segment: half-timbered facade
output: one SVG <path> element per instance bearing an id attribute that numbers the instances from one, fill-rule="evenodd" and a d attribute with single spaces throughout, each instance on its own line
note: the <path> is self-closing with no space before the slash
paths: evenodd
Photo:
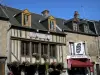
<path id="1" fill-rule="evenodd" d="M 43 61 L 42 57 L 45 53 L 49 58 L 48 61 L 52 63 L 53 62 L 62 62 L 63 59 L 62 58 L 63 53 L 62 53 L 64 49 L 65 45 L 65 35 L 63 34 L 57 34 L 44 31 L 46 32 L 44 32 L 38 31 L 38 32 L 32 29 L 31 30 L 27 30 L 27 28 L 22 28 L 20 27 L 18 28 L 14 27 L 16 28 L 11 28 L 10 33 L 11 34 L 10 39 L 10 51 L 11 49 L 9 56 L 9 62 L 18 61 L 22 62 L 27 61 L 34 63 L 35 63 L 36 60 L 35 59 L 33 56 L 34 53 L 39 54 L 41 58 L 42 59 L 38 61 L 41 61 L 43 64 L 44 60 Z M 60 55 L 59 53 L 60 51 Z"/>

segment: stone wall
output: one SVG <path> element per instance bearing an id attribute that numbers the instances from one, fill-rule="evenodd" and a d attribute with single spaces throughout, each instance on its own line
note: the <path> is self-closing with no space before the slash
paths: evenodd
<path id="1" fill-rule="evenodd" d="M 6 57 L 7 55 L 7 32 L 9 31 L 7 31 L 9 27 L 10 23 L 8 21 L 4 21 L 0 20 L 0 56 L 2 56 Z"/>
<path id="2" fill-rule="evenodd" d="M 67 50 L 66 51 L 67 55 L 69 55 L 69 42 L 81 42 L 79 41 L 87 43 L 86 44 L 86 45 L 87 49 L 86 47 L 87 55 L 89 55 L 91 57 L 92 61 L 93 61 L 97 62 L 98 48 L 98 42 L 97 37 L 93 36 L 85 35 L 75 33 L 71 33 L 67 32 L 66 39 L 66 46 Z"/>

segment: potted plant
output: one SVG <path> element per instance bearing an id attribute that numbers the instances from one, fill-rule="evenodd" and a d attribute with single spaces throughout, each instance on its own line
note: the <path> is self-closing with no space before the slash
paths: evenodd
<path id="1" fill-rule="evenodd" d="M 37 63 L 40 58 L 40 54 L 36 53 L 32 53 L 34 54 L 31 56 L 35 57 L 36 61 Z"/>

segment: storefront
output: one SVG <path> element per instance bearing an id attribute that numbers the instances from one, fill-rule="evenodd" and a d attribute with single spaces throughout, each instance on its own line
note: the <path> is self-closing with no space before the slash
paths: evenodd
<path id="1" fill-rule="evenodd" d="M 6 57 L 0 57 L 0 75 L 5 75 L 5 65 Z"/>
<path id="2" fill-rule="evenodd" d="M 88 75 L 86 74 L 91 75 L 93 71 L 93 65 L 90 61 L 90 60 L 85 58 L 84 60 L 84 58 L 78 59 L 79 58 L 75 59 L 71 58 L 72 59 L 67 59 L 68 69 L 68 71 L 69 75 Z"/>

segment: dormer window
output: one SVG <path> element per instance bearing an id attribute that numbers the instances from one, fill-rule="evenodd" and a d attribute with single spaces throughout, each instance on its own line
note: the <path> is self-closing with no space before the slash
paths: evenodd
<path id="1" fill-rule="evenodd" d="M 78 24 L 75 22 L 73 22 L 73 31 L 78 31 Z"/>
<path id="2" fill-rule="evenodd" d="M 49 23 L 48 27 L 50 31 L 56 31 L 56 21 L 54 17 L 50 16 L 48 19 L 48 25 Z"/>
<path id="3" fill-rule="evenodd" d="M 88 25 L 86 24 L 84 24 L 84 32 L 88 33 L 89 29 Z"/>
<path id="4" fill-rule="evenodd" d="M 22 13 L 22 25 L 25 26 L 31 26 L 31 14 L 28 10 L 24 10 Z"/>
<path id="5" fill-rule="evenodd" d="M 28 24 L 29 20 L 29 15 L 25 14 L 24 15 L 24 25 L 30 25 Z"/>
<path id="6" fill-rule="evenodd" d="M 50 30 L 54 30 L 54 21 L 51 20 L 50 23 Z"/>

